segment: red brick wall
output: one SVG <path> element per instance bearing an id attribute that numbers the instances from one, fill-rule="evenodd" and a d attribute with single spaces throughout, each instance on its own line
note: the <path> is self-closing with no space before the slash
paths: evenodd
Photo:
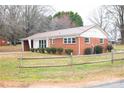
<path id="1" fill-rule="evenodd" d="M 52 44 L 52 40 L 49 41 L 50 45 L 49 43 L 50 47 L 62 48 L 66 49 L 69 48 L 73 49 L 73 54 L 77 54 L 78 52 L 78 38 L 76 38 L 76 43 L 74 44 L 64 44 L 63 39 L 64 38 L 57 38 L 59 39 L 54 39 L 54 44 Z"/>
<path id="2" fill-rule="evenodd" d="M 4 46 L 7 45 L 7 41 L 3 39 L 0 39 L 0 46 Z"/>
<path id="3" fill-rule="evenodd" d="M 91 43 L 87 44 L 84 42 L 84 38 L 80 37 L 80 46 L 81 44 L 80 48 L 81 54 L 84 54 L 84 50 L 87 48 L 90 48 L 97 45 L 103 46 L 104 48 L 105 49 L 108 44 L 108 40 L 106 39 L 104 39 L 104 43 L 102 44 L 100 44 L 100 39 L 98 38 L 90 38 L 90 42 Z"/>
<path id="4" fill-rule="evenodd" d="M 105 49 L 106 45 L 107 47 L 108 41 L 107 39 L 104 39 L 104 44 L 100 44 L 100 39 L 98 38 L 90 38 L 90 42 L 91 43 L 87 44 L 84 42 L 84 38 L 82 37 L 78 37 L 76 39 L 76 44 L 64 44 L 63 42 L 63 38 L 54 39 L 54 44 L 52 44 L 52 40 L 49 41 L 49 43 L 50 47 L 54 47 L 59 48 L 61 47 L 65 49 L 69 48 L 73 49 L 73 54 L 78 54 L 79 42 L 79 38 L 80 38 L 80 54 L 84 54 L 84 52 L 85 48 L 92 47 L 92 43 L 95 47 L 95 45 L 100 45 L 104 47 Z"/>

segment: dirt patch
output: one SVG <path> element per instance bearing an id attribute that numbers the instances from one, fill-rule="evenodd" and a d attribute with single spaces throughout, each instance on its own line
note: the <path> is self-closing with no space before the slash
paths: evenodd
<path id="1" fill-rule="evenodd" d="M 11 81 L 0 81 L 0 87 L 4 88 L 15 87 L 19 87 L 23 88 L 24 87 L 28 87 L 30 85 L 28 83 L 24 82 Z"/>
<path id="2" fill-rule="evenodd" d="M 114 82 L 120 80 L 122 80 L 122 78 L 112 78 L 114 79 L 109 78 L 106 80 L 107 79 L 95 80 L 89 80 L 91 81 L 87 80 L 84 80 L 71 82 L 67 81 L 68 82 L 34 82 L 27 87 L 31 88 L 84 88 L 93 86 L 106 83 Z"/>
<path id="3" fill-rule="evenodd" d="M 15 45 L 17 46 L 9 45 L 7 46 L 0 46 L 0 52 L 20 52 L 21 50 L 21 45 Z"/>
<path id="4" fill-rule="evenodd" d="M 8 88 L 12 87 L 11 88 L 15 87 L 18 88 L 16 87 L 23 88 L 81 88 L 85 87 L 83 88 L 90 87 L 96 85 L 107 83 L 113 82 L 124 79 L 122 78 L 112 78 L 108 77 L 110 78 L 105 78 L 107 79 L 103 78 L 97 80 L 95 79 L 89 79 L 91 80 L 87 79 L 78 81 L 61 81 L 63 82 L 59 81 L 61 82 L 56 81 L 52 82 L 53 81 L 37 81 L 29 83 L 25 82 L 10 81 L 0 81 L 0 87 L 4 88 Z"/>

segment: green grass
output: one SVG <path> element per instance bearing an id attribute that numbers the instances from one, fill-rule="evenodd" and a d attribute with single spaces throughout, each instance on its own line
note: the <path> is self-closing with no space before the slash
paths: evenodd
<path id="1" fill-rule="evenodd" d="M 47 81 L 73 81 L 80 80 L 84 79 L 88 77 L 86 74 L 94 73 L 95 76 L 97 71 L 98 72 L 100 73 L 104 71 L 110 71 L 115 68 L 116 68 L 118 72 L 119 67 L 124 65 L 124 63 L 120 61 L 116 62 L 112 65 L 111 62 L 95 64 L 91 64 L 75 66 L 71 67 L 62 67 L 44 68 L 18 68 L 19 64 L 20 61 L 15 58 L 11 57 L 8 58 L 4 57 L 5 58 L 0 58 L 0 80 L 13 80 L 20 81 L 31 82 L 40 80 Z M 23 63 L 21 64 L 26 65 L 52 65 L 59 64 L 57 65 L 63 64 L 67 64 L 69 61 L 68 57 L 63 59 L 58 59 L 40 60 L 34 60 L 22 61 Z M 100 56 L 94 58 L 94 56 L 87 57 L 78 57 L 78 56 L 73 58 L 74 63 L 79 62 L 83 62 L 83 60 L 100 60 L 100 57 Z M 101 58 L 105 59 L 104 58 L 102 55 Z M 35 52 L 33 55 L 34 56 Z"/>
<path id="2" fill-rule="evenodd" d="M 70 62 L 70 58 L 52 59 L 45 59 L 29 60 L 25 60 L 21 61 L 17 59 L 19 56 L 20 58 L 20 54 L 12 54 L 8 55 L 0 55 L 0 80 L 7 80 L 22 81 L 26 82 L 41 81 L 76 81 L 85 79 L 90 78 L 92 79 L 94 77 L 102 78 L 102 76 L 112 76 L 109 74 L 111 74 L 118 77 L 123 77 L 124 75 L 123 71 L 124 69 L 124 62 L 122 61 L 117 61 L 113 64 L 110 63 L 112 62 L 101 63 L 93 64 L 89 64 L 74 66 L 62 67 L 44 68 L 19 68 L 17 67 L 21 64 L 19 63 L 22 62 L 22 65 L 27 66 L 31 66 L 54 65 L 58 65 L 69 64 Z M 102 60 L 106 60 L 111 58 L 110 52 L 108 55 L 89 56 L 74 56 L 73 59 L 73 63 L 80 63 L 96 61 Z M 54 55 L 35 53 L 28 52 L 23 54 L 24 57 L 37 57 L 48 56 L 46 57 L 52 56 L 56 56 L 58 55 Z M 124 58 L 123 55 L 124 54 L 118 54 L 114 55 L 114 58 Z M 119 46 L 118 49 L 123 48 L 123 46 Z"/>
<path id="3" fill-rule="evenodd" d="M 114 45 L 115 50 L 124 50 L 124 45 Z"/>

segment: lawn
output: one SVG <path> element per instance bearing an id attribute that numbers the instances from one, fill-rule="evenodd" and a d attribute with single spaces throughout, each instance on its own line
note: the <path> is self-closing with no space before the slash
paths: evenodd
<path id="1" fill-rule="evenodd" d="M 115 50 L 124 50 L 124 45 L 114 45 Z"/>
<path id="2" fill-rule="evenodd" d="M 4 55 L 0 55 L 0 81 L 16 81 L 25 83 L 29 83 L 37 81 L 40 82 L 44 81 L 49 82 L 58 82 L 83 81 L 90 81 L 99 80 L 115 77 L 119 78 L 123 78 L 124 74 L 123 69 L 124 71 L 124 62 L 122 61 L 115 61 L 112 65 L 110 61 L 103 63 L 102 62 L 95 64 L 89 64 L 74 66 L 61 67 L 43 68 L 19 68 L 17 67 L 21 64 L 20 63 L 25 66 L 37 66 L 57 65 L 70 64 L 70 57 L 58 59 L 45 59 L 25 60 L 21 61 L 16 59 L 22 55 L 18 53 L 19 54 L 12 54 Z M 89 56 L 73 56 L 73 63 L 79 63 L 90 62 L 94 61 L 110 59 L 111 58 L 111 54 L 109 52 L 108 55 Z M 53 56 L 57 56 L 59 55 L 44 54 L 36 53 L 27 52 L 23 53 L 24 58 L 25 57 L 37 57 L 48 56 L 46 57 Z M 118 54 L 114 55 L 114 58 L 124 58 L 123 55 L 124 54 Z"/>
<path id="3" fill-rule="evenodd" d="M 11 46 L 13 45 L 9 45 L 5 46 L 0 46 L 0 52 L 17 52 L 21 51 L 21 45 Z"/>

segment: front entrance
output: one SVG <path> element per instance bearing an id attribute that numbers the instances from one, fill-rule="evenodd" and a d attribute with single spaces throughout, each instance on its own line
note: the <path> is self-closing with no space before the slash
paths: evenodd
<path id="1" fill-rule="evenodd" d="M 39 40 L 39 48 L 46 48 L 47 45 L 46 40 Z"/>
<path id="2" fill-rule="evenodd" d="M 24 46 L 24 51 L 29 51 L 30 50 L 28 40 L 24 40 L 23 42 Z"/>

